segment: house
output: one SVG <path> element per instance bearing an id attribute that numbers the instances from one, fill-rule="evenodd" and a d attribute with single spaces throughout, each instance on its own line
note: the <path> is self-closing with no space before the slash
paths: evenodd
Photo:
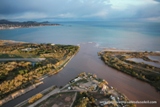
<path id="1" fill-rule="evenodd" d="M 103 106 L 109 103 L 106 101 L 101 101 L 99 102 L 100 106 Z"/>
<path id="2" fill-rule="evenodd" d="M 75 82 L 81 79 L 82 78 L 78 77 L 74 79 L 74 83 Z"/>
<path id="3" fill-rule="evenodd" d="M 68 90 L 71 90 L 72 88 L 73 87 L 68 87 Z"/>
<path id="4" fill-rule="evenodd" d="M 77 81 L 83 78 L 78 77 L 74 79 L 69 82 L 72 83 Z"/>
<path id="5" fill-rule="evenodd" d="M 22 51 L 31 51 L 33 49 L 31 48 L 24 48 L 26 49 L 22 49 Z"/>
<path id="6" fill-rule="evenodd" d="M 115 97 L 111 95 L 110 98 L 111 100 L 115 100 Z"/>

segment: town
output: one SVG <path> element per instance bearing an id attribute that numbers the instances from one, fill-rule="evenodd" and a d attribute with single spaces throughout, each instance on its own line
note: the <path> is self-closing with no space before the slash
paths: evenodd
<path id="1" fill-rule="evenodd" d="M 129 102 L 129 99 L 124 95 L 111 86 L 110 86 L 106 80 L 98 78 L 95 74 L 93 74 L 82 72 L 76 77 L 67 84 L 65 86 L 61 87 L 52 86 L 37 94 L 28 99 L 17 105 L 15 106 L 18 107 L 64 107 L 62 106 L 69 107 L 123 107 L 125 106 L 130 107 L 134 107 L 137 105 L 126 103 Z M 120 103 L 120 102 L 124 102 L 125 103 Z"/>
<path id="2" fill-rule="evenodd" d="M 21 22 L 13 22 L 3 19 L 4 20 L 0 20 L 0 30 L 7 29 L 23 28 L 35 27 L 42 26 L 57 26 L 60 24 L 51 24 L 48 22 L 37 22 L 33 21 Z"/>

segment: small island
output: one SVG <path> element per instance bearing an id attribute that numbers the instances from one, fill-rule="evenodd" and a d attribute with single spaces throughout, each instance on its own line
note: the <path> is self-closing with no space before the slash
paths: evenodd
<path id="1" fill-rule="evenodd" d="M 69 45 L 50 44 L 52 43 L 44 44 L 27 43 L 12 41 L 4 40 L 0 40 L 0 105 L 1 105 L 25 93 L 35 88 L 39 85 L 43 83 L 43 79 L 56 73 L 63 69 L 66 65 L 71 59 L 79 50 L 79 46 Z"/>
<path id="2" fill-rule="evenodd" d="M 67 84 L 65 86 L 61 87 L 52 86 L 37 94 L 17 105 L 14 107 L 65 107 L 63 106 L 68 107 L 125 107 L 123 106 L 130 107 L 136 107 L 136 105 L 128 99 L 125 95 L 121 93 L 117 90 L 111 86 L 110 86 L 106 80 L 99 78 L 94 74 L 92 74 L 83 72 L 73 79 Z"/>
<path id="3" fill-rule="evenodd" d="M 160 52 L 155 52 L 149 51 L 151 52 L 145 51 L 141 51 L 137 52 L 135 51 L 119 50 L 105 50 L 98 53 L 98 54 L 104 62 L 106 64 L 109 66 L 114 68 L 125 73 L 137 78 L 146 82 L 147 82 L 153 86 L 158 90 L 160 90 L 160 61 L 157 59 L 160 58 Z"/>
<path id="4" fill-rule="evenodd" d="M 29 21 L 25 22 L 14 22 L 3 19 L 4 20 L 0 20 L 0 30 L 6 29 L 10 29 L 23 28 L 35 27 L 44 26 L 57 26 L 60 24 L 51 24 L 47 21 L 43 22 Z"/>

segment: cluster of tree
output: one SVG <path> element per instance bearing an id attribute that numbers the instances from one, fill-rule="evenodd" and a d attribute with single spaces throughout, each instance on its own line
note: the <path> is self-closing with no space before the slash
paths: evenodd
<path id="1" fill-rule="evenodd" d="M 15 44 L 5 45 L 1 45 L 0 48 L 0 57 L 6 57 L 4 58 L 11 57 L 40 57 L 38 56 L 44 57 L 48 55 L 52 58 L 58 56 L 62 56 L 60 57 L 67 55 L 72 55 L 76 53 L 74 52 L 77 52 L 79 48 L 78 46 L 66 45 L 60 45 L 44 44 L 39 44 L 23 43 L 13 43 Z"/>
<path id="2" fill-rule="evenodd" d="M 5 80 L 12 79 L 17 75 L 20 74 L 22 74 L 22 72 L 26 72 L 26 73 L 31 70 L 32 66 L 31 62 L 20 61 L 20 62 L 13 61 L 11 62 L 1 62 L 0 65 L 0 83 Z"/>
<path id="3" fill-rule="evenodd" d="M 43 94 L 39 93 L 40 94 L 37 94 L 29 99 L 28 102 L 30 104 L 31 104 L 43 97 Z"/>
<path id="4" fill-rule="evenodd" d="M 57 72 L 54 68 L 55 65 L 51 63 L 49 63 L 45 65 L 37 64 L 36 65 L 36 66 L 27 70 L 26 70 L 28 66 L 24 67 L 22 68 L 24 69 L 17 70 L 19 69 L 14 69 L 14 72 L 13 70 L 11 71 L 7 74 L 6 75 L 5 80 L 4 77 L 2 82 L 1 80 L 0 87 L 0 99 L 4 98 L 5 97 L 11 93 L 19 89 L 24 88 L 29 85 L 35 83 L 33 82 L 37 82 L 38 79 L 42 76 L 51 72 Z M 2 75 L 1 78 L 3 77 Z"/>
<path id="5" fill-rule="evenodd" d="M 93 96 L 88 92 L 79 92 L 77 95 L 77 97 L 75 101 L 73 106 L 76 107 L 97 107 L 97 106 L 95 102 L 96 102 Z"/>
<path id="6" fill-rule="evenodd" d="M 61 68 L 64 62 L 70 58 L 69 56 L 73 55 L 77 52 L 79 48 L 78 46 L 66 45 L 61 45 L 41 44 L 21 43 L 13 43 L 15 44 L 4 45 L 0 46 L 0 52 L 3 56 L 5 54 L 9 56 L 7 57 L 11 57 L 11 55 L 20 56 L 18 57 L 34 56 L 38 57 L 43 56 L 43 58 L 46 58 L 46 60 L 39 62 L 33 63 L 25 61 L 14 61 L 0 62 L 0 99 L 1 99 L 12 93 L 17 90 L 23 88 L 27 87 L 29 85 L 33 84 L 33 83 L 38 81 L 40 77 L 41 77 L 46 74 L 52 74 L 57 72 L 57 70 Z M 22 49 L 30 49 L 26 51 L 25 51 Z M 47 57 L 47 55 L 49 55 L 52 57 Z M 1 54 L 0 56 L 1 58 Z"/>

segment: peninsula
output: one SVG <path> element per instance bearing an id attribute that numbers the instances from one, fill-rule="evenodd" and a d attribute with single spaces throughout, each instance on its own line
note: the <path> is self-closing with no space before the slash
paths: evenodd
<path id="1" fill-rule="evenodd" d="M 132 76 L 144 81 L 147 82 L 153 86 L 158 90 L 160 90 L 160 60 L 158 60 L 158 58 L 160 59 L 160 52 L 154 52 L 142 51 L 136 52 L 136 51 L 118 50 L 105 50 L 98 53 L 105 64 L 116 69 Z"/>
<path id="2" fill-rule="evenodd" d="M 57 26 L 60 24 L 51 24 L 47 21 L 43 22 L 29 21 L 25 22 L 14 22 L 3 19 L 4 20 L 0 20 L 0 30 L 7 29 L 23 28 L 33 27 L 44 26 Z"/>
<path id="3" fill-rule="evenodd" d="M 79 50 L 79 46 L 67 45 L 51 44 L 51 43 L 46 44 L 42 44 L 28 43 L 12 41 L 4 40 L 0 40 L 0 105 L 1 105 L 25 93 L 35 88 L 39 85 L 43 83 L 42 80 L 47 77 L 59 72 L 61 70 L 62 70 L 71 59 L 78 51 Z"/>

